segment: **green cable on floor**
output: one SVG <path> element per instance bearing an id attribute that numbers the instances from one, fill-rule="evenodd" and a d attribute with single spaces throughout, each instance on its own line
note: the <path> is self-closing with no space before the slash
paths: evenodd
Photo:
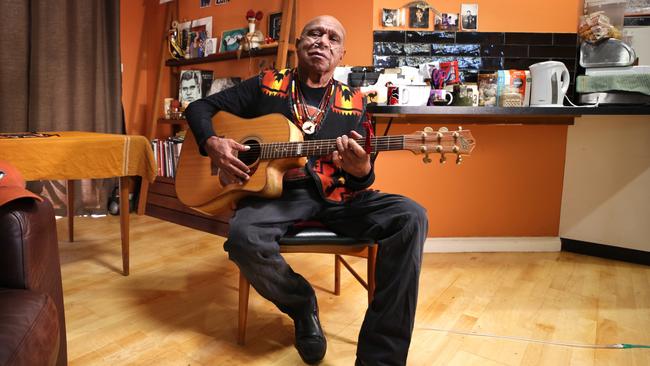
<path id="1" fill-rule="evenodd" d="M 430 327 L 416 327 L 415 330 L 427 330 L 451 333 L 463 335 L 483 337 L 504 339 L 528 342 L 570 347 L 600 349 L 650 349 L 650 345 L 630 344 L 626 343 L 608 344 L 588 344 L 550 341 L 541 340 L 522 337 L 510 336 L 503 336 L 491 334 L 485 334 L 460 331 L 449 329 Z"/>

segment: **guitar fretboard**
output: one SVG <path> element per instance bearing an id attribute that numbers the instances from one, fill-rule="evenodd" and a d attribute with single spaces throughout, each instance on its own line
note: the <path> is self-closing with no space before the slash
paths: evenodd
<path id="1" fill-rule="evenodd" d="M 327 155 L 337 150 L 336 139 L 327 139 L 325 140 L 317 140 L 293 142 L 271 143 L 266 143 L 255 146 L 249 152 L 259 154 L 260 158 L 264 160 L 271 159 L 310 156 L 320 156 Z M 370 139 L 372 151 L 379 151 L 400 150 L 404 149 L 405 136 L 384 136 L 380 137 L 375 137 Z M 355 140 L 360 146 L 364 147 L 365 143 L 365 139 L 357 139 Z"/>

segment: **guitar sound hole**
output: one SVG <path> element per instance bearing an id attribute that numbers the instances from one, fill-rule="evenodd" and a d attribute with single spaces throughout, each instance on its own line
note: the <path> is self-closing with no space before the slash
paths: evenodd
<path id="1" fill-rule="evenodd" d="M 245 145 L 250 146 L 250 150 L 242 152 L 239 152 L 238 156 L 240 160 L 250 167 L 256 163 L 259 159 L 261 153 L 260 148 L 260 143 L 255 140 L 247 140 L 241 144 Z"/>

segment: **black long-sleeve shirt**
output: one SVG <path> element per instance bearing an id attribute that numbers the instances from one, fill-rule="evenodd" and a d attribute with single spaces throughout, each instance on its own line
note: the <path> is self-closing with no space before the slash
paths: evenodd
<path id="1" fill-rule="evenodd" d="M 207 155 L 202 147 L 209 137 L 219 135 L 219 131 L 214 131 L 211 120 L 214 115 L 220 111 L 226 111 L 243 118 L 253 118 L 272 113 L 282 113 L 289 121 L 296 121 L 292 112 L 293 101 L 288 84 L 282 84 L 285 88 L 279 87 L 279 93 L 269 92 L 269 80 L 275 80 L 267 74 L 272 71 L 268 71 L 257 77 L 251 78 L 233 87 L 194 102 L 189 105 L 185 112 L 186 117 L 203 155 Z M 304 135 L 306 140 L 332 139 L 349 133 L 352 128 L 363 135 L 367 134 L 362 125 L 365 116 L 363 112 L 354 114 L 335 112 L 337 100 L 346 98 L 346 93 L 339 93 L 340 98 L 333 97 L 327 108 L 319 129 L 312 135 Z M 331 200 L 328 196 L 328 189 L 334 189 L 338 185 L 353 191 L 367 189 L 374 181 L 374 167 L 366 177 L 359 178 L 340 171 L 333 173 L 323 165 L 331 163 L 321 157 L 309 157 L 306 169 L 322 188 L 324 198 Z M 300 88 L 304 99 L 309 105 L 318 106 L 328 88 L 310 88 L 302 82 Z M 338 92 L 349 89 L 336 81 L 335 87 Z M 323 182 L 323 174 L 333 176 L 332 182 Z M 284 78 L 291 78 L 294 73 L 287 73 Z M 275 72 L 275 75 L 284 76 Z"/>

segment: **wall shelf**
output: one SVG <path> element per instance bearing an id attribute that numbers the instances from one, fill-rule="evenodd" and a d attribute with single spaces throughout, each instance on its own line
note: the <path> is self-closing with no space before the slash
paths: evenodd
<path id="1" fill-rule="evenodd" d="M 206 57 L 186 59 L 179 60 L 173 59 L 168 59 L 165 63 L 166 66 L 176 67 L 189 65 L 200 64 L 230 60 L 234 60 L 251 57 L 270 56 L 277 55 L 278 49 L 277 45 L 270 46 L 246 51 L 242 51 L 239 56 L 237 51 L 232 51 L 214 54 L 210 55 Z"/>

